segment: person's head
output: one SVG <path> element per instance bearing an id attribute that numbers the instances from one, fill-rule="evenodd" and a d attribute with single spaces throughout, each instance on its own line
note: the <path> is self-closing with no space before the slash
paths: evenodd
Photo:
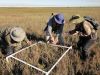
<path id="1" fill-rule="evenodd" d="M 59 25 L 65 24 L 64 23 L 64 15 L 60 13 L 55 15 L 54 16 L 54 21 Z"/>
<path id="2" fill-rule="evenodd" d="M 84 21 L 84 18 L 79 15 L 74 15 L 70 18 L 69 22 L 73 23 L 74 24 L 78 24 Z"/>
<path id="3" fill-rule="evenodd" d="M 10 35 L 11 39 L 17 42 L 19 42 L 23 41 L 26 35 L 25 31 L 21 28 L 19 27 L 13 27 L 10 32 Z"/>

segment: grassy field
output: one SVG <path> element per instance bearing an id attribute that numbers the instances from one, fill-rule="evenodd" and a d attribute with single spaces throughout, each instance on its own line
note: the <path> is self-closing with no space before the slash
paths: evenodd
<path id="1" fill-rule="evenodd" d="M 75 14 L 79 14 L 83 16 L 85 15 L 89 15 L 94 17 L 94 18 L 100 22 L 100 8 L 0 8 L 0 28 L 8 26 L 20 26 L 25 29 L 26 32 L 29 33 L 34 33 L 36 38 L 44 37 L 43 36 L 43 30 L 45 27 L 47 22 L 51 15 L 51 13 L 63 13 L 65 18 L 66 23 L 65 24 L 64 28 L 64 32 L 74 28 L 74 25 L 69 24 L 68 21 L 71 16 Z M 94 55 L 93 59 L 89 59 L 86 61 L 85 62 L 81 61 L 77 50 L 71 50 L 62 60 L 55 68 L 50 75 L 99 75 L 100 73 L 100 42 L 98 39 L 98 44 L 91 50 L 93 50 L 95 55 Z M 19 65 L 19 63 L 19 62 L 14 60 L 10 63 L 6 63 L 5 58 L 6 57 L 1 54 L 3 53 L 0 53 L 0 75 L 11 75 L 11 73 L 11 72 L 13 73 L 12 75 L 43 75 L 43 74 L 21 63 L 22 65 L 16 68 L 16 64 Z M 66 37 L 65 41 L 67 42 L 69 39 L 74 43 L 76 42 L 77 38 L 75 35 L 74 37 L 70 36 L 70 37 L 66 35 Z M 51 59 L 54 52 L 53 51 L 49 52 L 52 53 L 50 57 L 49 53 L 46 53 L 48 58 Z M 41 52 L 42 52 L 43 49 L 39 50 L 38 49 L 38 53 L 36 53 L 37 55 Z M 98 31 L 98 37 L 100 37 L 100 28 Z M 38 58 L 38 60 L 40 56 L 37 56 Z M 36 40 L 33 36 L 33 39 Z M 52 48 L 48 48 L 48 50 L 50 49 Z M 26 55 L 22 55 L 23 57 Z M 35 55 L 35 53 L 33 54 Z M 65 35 L 64 36 L 65 38 Z"/>

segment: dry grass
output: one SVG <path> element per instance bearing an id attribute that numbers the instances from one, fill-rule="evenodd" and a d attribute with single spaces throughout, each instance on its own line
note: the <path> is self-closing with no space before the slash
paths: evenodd
<path id="1" fill-rule="evenodd" d="M 35 36 L 36 36 L 35 38 L 41 37 L 43 37 L 43 28 L 45 27 L 46 23 L 47 22 L 49 17 L 50 17 L 52 12 L 55 13 L 61 12 L 62 13 L 66 16 L 65 17 L 66 22 L 67 22 L 71 15 L 75 14 L 88 15 L 92 16 L 100 22 L 100 8 L 0 8 L 0 27 L 11 26 L 20 26 L 24 28 L 26 32 L 32 34 L 34 31 Z M 83 62 L 80 58 L 77 50 L 71 50 L 62 60 L 55 68 L 51 74 L 52 75 L 99 75 L 100 73 L 100 41 L 98 41 L 98 44 L 92 49 L 95 53 L 93 59 L 88 59 L 87 61 Z M 13 74 L 14 75 L 41 75 L 41 73 L 21 63 L 17 61 L 12 59 L 10 64 L 6 63 L 5 58 L 5 57 L 1 52 L 0 54 L 0 75 L 11 75 L 11 71 Z M 54 50 L 51 48 L 49 48 L 45 52 L 44 50 L 44 46 L 41 50 L 42 47 L 40 46 L 36 49 L 35 50 L 36 52 L 32 54 L 32 52 L 25 52 L 25 55 L 21 54 L 20 54 L 17 56 L 20 57 L 20 55 L 23 60 L 29 61 L 39 67 L 45 70 L 49 70 L 46 68 L 48 67 L 44 68 L 46 66 L 44 65 L 37 64 L 38 60 L 39 58 L 40 60 L 40 56 L 43 52 L 44 56 L 47 55 L 47 58 L 44 60 L 47 60 L 47 62 L 50 62 L 50 60 L 57 61 L 53 59 L 57 59 L 58 58 L 53 58 L 53 55 L 55 55 L 55 51 L 58 49 Z M 77 37 L 76 36 L 72 38 L 72 36 L 66 36 L 66 38 L 65 40 L 67 43 L 71 41 L 74 43 L 77 41 Z M 64 31 L 70 30 L 70 29 L 74 28 L 74 26 L 70 24 L 66 23 L 65 26 L 64 27 Z M 31 59 L 27 57 L 33 57 L 33 62 L 30 61 L 31 60 Z M 98 35 L 100 38 L 100 30 L 98 30 Z M 50 52 L 49 49 L 52 50 Z M 33 39 L 34 39 L 34 37 L 32 37 Z M 65 35 L 64 36 L 65 38 Z M 26 60 L 27 59 L 29 60 Z M 12 63 L 14 64 L 11 64 Z"/>
<path id="2" fill-rule="evenodd" d="M 52 46 L 44 44 L 36 44 L 38 45 L 29 48 L 24 51 L 17 54 L 14 56 L 20 59 L 25 61 L 26 62 L 39 68 L 46 71 L 50 70 L 50 69 L 57 61 L 61 56 L 68 48 L 64 48 Z"/>

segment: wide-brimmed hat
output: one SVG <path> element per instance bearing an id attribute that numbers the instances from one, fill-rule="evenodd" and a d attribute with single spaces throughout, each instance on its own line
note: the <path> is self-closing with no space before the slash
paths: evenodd
<path id="1" fill-rule="evenodd" d="M 84 21 L 84 18 L 79 15 L 74 15 L 70 18 L 69 22 L 76 24 L 80 23 Z"/>
<path id="2" fill-rule="evenodd" d="M 54 19 L 56 23 L 60 24 L 64 24 L 64 18 L 63 14 L 59 13 L 59 14 L 54 15 Z"/>
<path id="3" fill-rule="evenodd" d="M 15 27 L 11 29 L 10 34 L 11 37 L 14 41 L 19 42 L 23 41 L 26 35 L 25 31 L 21 28 L 19 27 Z"/>

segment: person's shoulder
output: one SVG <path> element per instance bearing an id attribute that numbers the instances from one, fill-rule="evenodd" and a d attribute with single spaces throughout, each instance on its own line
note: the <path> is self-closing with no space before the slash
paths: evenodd
<path id="1" fill-rule="evenodd" d="M 85 25 L 89 27 L 93 28 L 93 27 L 90 22 L 86 21 L 84 21 L 83 25 Z"/>
<path id="2" fill-rule="evenodd" d="M 12 26 L 8 26 L 4 28 L 5 34 L 9 34 L 11 30 L 13 27 Z"/>
<path id="3" fill-rule="evenodd" d="M 83 27 L 84 27 L 87 31 L 94 30 L 92 25 L 90 25 L 92 24 L 87 21 L 84 21 Z"/>
<path id="4" fill-rule="evenodd" d="M 49 21 L 52 21 L 53 20 L 53 16 L 49 18 Z"/>
<path id="5" fill-rule="evenodd" d="M 85 20 L 84 23 L 84 24 L 91 25 L 91 23 Z"/>
<path id="6" fill-rule="evenodd" d="M 0 27 L 0 31 L 2 32 L 9 31 L 11 29 L 7 26 L 3 27 Z"/>
<path id="7" fill-rule="evenodd" d="M 8 27 L 5 28 L 6 31 L 10 31 L 13 27 L 10 26 Z"/>
<path id="8" fill-rule="evenodd" d="M 49 19 L 47 23 L 48 25 L 52 25 L 53 17 Z"/>

